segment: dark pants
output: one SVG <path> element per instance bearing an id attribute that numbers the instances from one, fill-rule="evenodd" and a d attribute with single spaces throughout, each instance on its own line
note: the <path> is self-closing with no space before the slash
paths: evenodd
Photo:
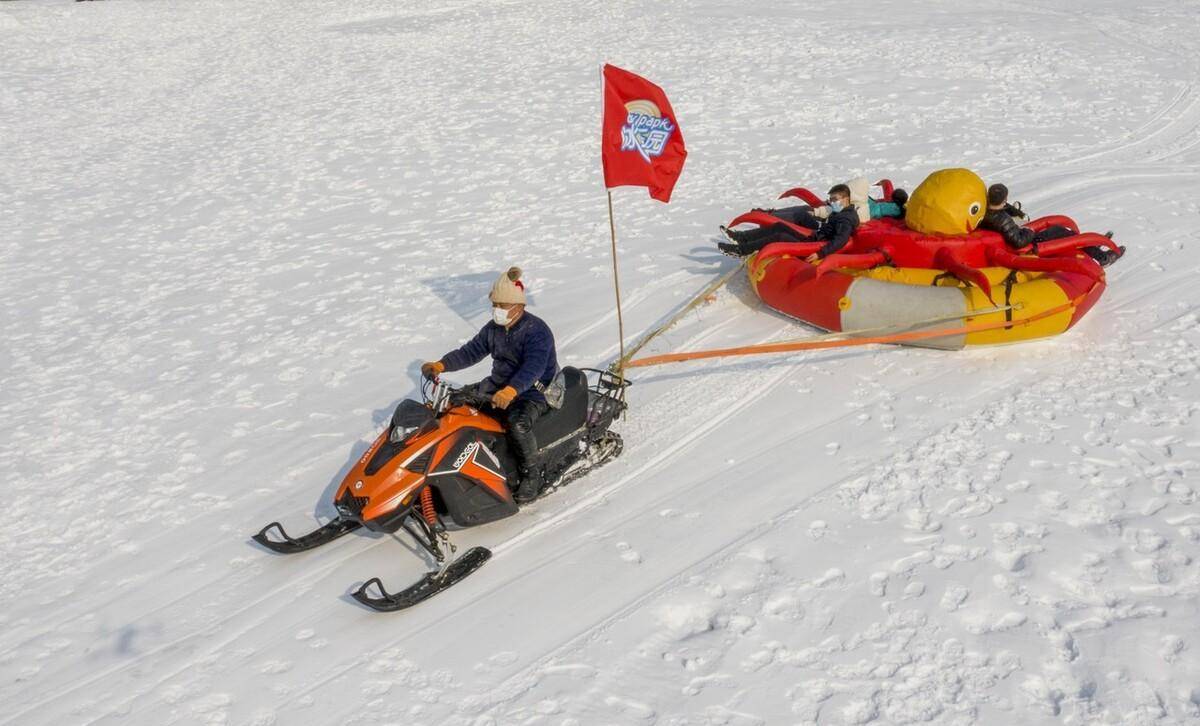
<path id="1" fill-rule="evenodd" d="M 801 206 L 772 210 L 770 213 L 774 216 L 785 221 L 811 229 L 815 229 L 819 228 L 821 221 L 814 216 L 811 206 Z"/>
<path id="2" fill-rule="evenodd" d="M 802 236 L 784 224 L 778 223 L 767 226 L 736 232 L 735 238 L 738 242 L 744 255 L 759 251 L 768 244 L 780 242 L 810 241 L 811 237 Z M 813 215 L 811 207 L 800 206 L 771 210 L 763 210 L 785 221 L 814 230 L 820 227 L 821 221 Z"/>
<path id="3" fill-rule="evenodd" d="M 513 452 L 522 475 L 526 474 L 537 453 L 537 445 L 532 431 L 534 423 L 550 409 L 546 402 L 526 398 L 515 401 L 503 414 L 506 426 L 508 442 Z"/>
<path id="4" fill-rule="evenodd" d="M 1036 244 L 1057 239 L 1073 236 L 1075 233 L 1065 226 L 1057 225 L 1052 225 L 1036 233 L 1033 239 L 1033 243 Z"/>
<path id="5" fill-rule="evenodd" d="M 524 476 L 536 455 L 537 445 L 532 430 L 534 423 L 550 409 L 549 405 L 543 400 L 533 400 L 529 398 L 518 398 L 507 409 L 501 410 L 489 404 L 484 412 L 505 425 L 507 442 L 516 460 L 520 473 Z M 481 394 L 489 396 L 499 389 L 488 378 L 469 387 Z"/>

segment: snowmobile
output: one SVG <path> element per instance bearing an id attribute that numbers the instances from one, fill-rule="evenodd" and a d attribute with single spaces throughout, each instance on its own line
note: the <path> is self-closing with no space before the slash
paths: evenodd
<path id="1" fill-rule="evenodd" d="M 486 524 L 515 514 L 519 510 L 510 490 L 519 482 L 516 461 L 507 446 L 504 426 L 492 415 L 491 400 L 474 386 L 457 387 L 437 379 L 421 381 L 421 402 L 408 398 L 399 403 L 387 427 L 346 475 L 333 497 L 337 517 L 302 537 L 290 537 L 279 522 L 271 522 L 251 538 L 274 552 L 288 554 L 310 550 L 360 528 L 392 534 L 404 529 L 436 562 L 438 566 L 413 585 L 397 593 L 388 593 L 379 577 L 369 579 L 351 594 L 359 603 L 381 612 L 409 608 L 456 584 L 484 564 L 492 555 L 486 547 L 473 547 L 457 558 L 449 558 L 458 550 L 451 541 L 446 520 L 461 528 Z M 545 484 L 539 499 L 620 455 L 623 440 L 608 428 L 626 408 L 624 392 L 630 382 L 608 371 L 565 367 L 562 403 L 539 418 L 532 429 L 539 448 L 533 466 L 540 468 Z M 378 597 L 368 592 L 372 585 L 380 591 Z M 595 383 L 589 383 L 588 373 L 596 374 Z"/>

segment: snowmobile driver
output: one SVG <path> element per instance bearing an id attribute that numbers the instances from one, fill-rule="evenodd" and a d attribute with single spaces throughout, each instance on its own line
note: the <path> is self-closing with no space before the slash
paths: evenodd
<path id="1" fill-rule="evenodd" d="M 551 408 L 542 392 L 559 373 L 553 333 L 545 322 L 525 310 L 526 299 L 520 268 L 512 267 L 495 282 L 489 295 L 493 317 L 474 338 L 458 349 L 444 355 L 440 360 L 424 363 L 420 370 L 426 378 L 434 378 L 443 372 L 461 370 L 476 364 L 490 354 L 493 359 L 492 374 L 476 385 L 480 394 L 490 394 L 497 416 L 505 422 L 507 439 L 518 463 L 520 482 L 513 499 L 522 504 L 536 499 L 543 486 L 541 470 L 532 464 L 536 454 L 536 443 L 532 431 L 533 423 Z"/>

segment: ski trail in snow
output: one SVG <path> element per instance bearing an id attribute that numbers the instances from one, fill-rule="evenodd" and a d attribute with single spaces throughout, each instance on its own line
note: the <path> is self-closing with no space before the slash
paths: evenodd
<path id="1" fill-rule="evenodd" d="M 712 420 L 702 429 L 676 444 L 633 472 L 571 504 L 569 508 L 556 513 L 549 518 L 535 523 L 532 527 L 495 546 L 494 550 L 497 554 L 519 547 L 533 537 L 560 525 L 568 519 L 604 500 L 611 493 L 686 450 L 688 446 L 698 440 L 725 420 L 766 394 L 777 384 L 798 368 L 798 364 L 785 365 L 773 376 L 769 385 L 761 388 L 753 398 L 748 398 L 735 409 L 729 409 L 722 418 Z M 362 548 L 358 548 L 327 564 L 311 567 L 299 578 L 274 589 L 232 614 L 236 616 L 274 599 L 274 596 L 288 589 L 301 590 L 304 583 L 316 580 L 348 560 L 362 553 Z M 228 640 L 222 641 L 214 651 L 233 642 L 267 620 L 263 618 L 234 633 Z M 454 613 L 460 612 L 466 607 L 457 609 L 412 634 L 424 632 L 450 617 Z M 720 326 L 706 330 L 687 343 L 694 344 L 713 334 Z M 86 686 L 110 674 L 105 672 L 79 685 Z M 332 611 L 344 605 L 337 603 L 320 609 L 324 612 Z M 185 638 L 164 646 L 163 651 L 176 646 L 189 639 Z M 164 682 L 183 670 L 168 673 L 163 678 Z M 384 539 L 371 545 L 371 549 L 390 540 Z M 793 327 L 785 326 L 776 331 L 776 335 Z M 725 320 L 721 327 L 735 321 Z M 501 583 L 491 590 L 506 586 Z M 403 639 L 392 644 L 397 645 L 405 641 Z M 24 710 L 18 716 L 29 712 Z M 151 656 L 154 652 L 145 654 Z"/>
<path id="2" fill-rule="evenodd" d="M 551 529 L 566 520 L 570 515 L 589 508 L 623 485 L 635 480 L 644 471 L 686 451 L 687 445 L 697 440 L 701 434 L 693 434 L 633 473 L 571 505 L 569 509 L 551 516 L 494 547 L 493 551 L 498 553 L 513 548 L 526 541 L 535 534 Z M 276 600 L 276 596 L 287 591 L 303 591 L 304 585 L 320 579 L 350 559 L 361 557 L 369 550 L 383 546 L 396 546 L 392 538 L 381 538 L 367 547 L 359 546 L 328 562 L 309 565 L 299 577 L 281 584 L 230 613 L 226 623 L 244 614 L 252 613 L 261 606 Z M 772 379 L 772 384 L 761 388 L 753 396 L 745 397 L 740 405 L 728 409 L 721 417 L 712 419 L 703 431 L 713 429 L 723 421 L 767 394 L 773 385 L 787 376 L 795 366 L 782 368 Z M 270 619 L 269 612 L 260 619 L 253 620 L 211 648 L 211 652 L 218 652 Z M 95 675 L 76 684 L 69 691 L 87 687 L 103 679 L 132 668 L 138 664 L 128 664 Z M 169 651 L 197 637 L 196 632 L 143 654 L 145 658 Z M 446 612 L 434 621 L 410 632 L 409 637 L 425 632 L 468 606 Z M 722 326 L 713 326 L 705 329 L 701 334 L 690 339 L 688 344 L 695 344 L 714 334 Z M 329 613 L 345 608 L 345 602 L 334 602 L 318 608 L 318 612 Z M 186 664 L 177 669 L 161 675 L 159 683 L 167 681 L 190 667 Z M 15 717 L 23 716 L 47 702 L 41 702 L 17 713 Z M 774 337 L 792 327 L 788 325 L 778 328 L 770 337 Z M 337 670 L 330 678 L 343 674 L 345 670 Z M 353 662 L 347 668 L 357 667 L 358 663 Z"/>
<path id="3" fill-rule="evenodd" d="M 616 320 L 615 299 L 613 307 L 590 324 L 584 326 L 558 343 L 563 349 L 569 349 L 569 347 L 586 338 L 598 329 L 606 325 L 615 325 Z M 623 314 L 627 314 L 645 302 L 652 299 L 657 291 L 656 287 L 644 287 L 636 290 L 622 299 L 622 308 Z M 684 272 L 677 272 L 665 276 L 663 280 L 664 284 L 674 280 L 691 280 L 694 276 Z"/>
<path id="4" fill-rule="evenodd" d="M 679 569 L 679 574 L 662 582 L 602 620 L 596 621 L 557 648 L 544 654 L 494 687 L 492 693 L 497 694 L 496 701 L 485 712 L 495 717 L 505 717 L 496 710 L 528 690 L 534 674 L 545 670 L 555 663 L 578 661 L 567 656 L 582 644 L 597 641 L 599 634 L 606 632 L 612 624 L 627 617 L 664 593 L 679 586 L 687 576 L 695 579 L 697 571 L 703 572 L 715 568 L 719 562 L 728 560 L 734 550 L 751 541 L 771 537 L 774 530 L 849 481 L 855 480 L 893 454 L 885 453 L 869 461 L 839 479 L 793 503 L 789 503 L 787 509 L 772 516 L 769 522 L 746 529 L 719 549 Z M 961 407 L 970 413 L 986 407 L 986 402 L 994 399 L 996 394 L 1011 390 L 1013 382 L 1018 379 L 1014 377 L 993 382 Z M 925 435 L 922 431 L 895 443 L 889 448 L 901 451 Z M 601 683 L 590 687 L 588 691 L 602 696 L 608 692 Z M 1144 331 L 1137 340 L 1151 340 L 1158 328 Z M 916 386 L 909 386 L 896 394 L 906 398 Z M 577 698 L 573 711 L 586 710 Z M 760 451 L 771 449 L 778 441 L 771 440 Z M 636 529 L 639 523 L 632 521 L 625 524 L 628 529 Z M 805 433 L 797 431 L 796 438 L 802 439 Z M 1053 362 L 1042 363 L 1043 368 L 1049 367 Z M 756 459 L 753 454 L 746 458 Z M 705 492 L 696 492 L 701 497 Z M 645 508 L 652 511 L 653 505 Z"/>
<path id="5" fill-rule="evenodd" d="M 309 554 L 328 554 L 328 561 L 308 563 L 298 576 L 270 589 L 228 613 L 225 619 L 226 624 L 244 615 L 251 614 L 287 591 L 302 591 L 346 563 L 382 546 L 397 546 L 395 537 L 381 537 L 367 546 L 349 549 L 340 557 L 331 556 L 325 548 Z M 514 537 L 495 546 L 492 551 L 498 552 L 525 541 L 531 533 L 550 529 L 566 519 L 567 515 L 555 514 L 548 521 L 536 523 Z M 139 667 L 136 662 L 119 665 L 88 677 L 72 685 L 65 693 L 83 689 L 112 676 Z M 269 613 L 260 619 L 253 619 L 211 648 L 210 652 L 217 652 L 259 627 L 270 619 Z M 569 512 L 573 513 L 587 508 L 621 486 L 637 477 L 637 472 L 600 491 L 599 495 L 590 495 L 584 502 L 570 505 Z M 207 629 L 165 643 L 143 654 L 144 659 L 167 653 L 202 636 Z M 715 326 L 708 326 L 685 342 L 689 345 L 697 344 L 738 320 L 734 316 Z M 723 420 L 769 392 L 770 386 L 766 386 L 721 417 L 712 420 L 705 431 L 715 427 Z M 685 451 L 687 443 L 697 440 L 699 435 L 694 435 L 653 460 L 657 464 Z M 187 600 L 189 595 L 205 588 L 207 584 L 201 583 L 186 594 L 147 613 L 143 617 L 165 610 L 179 602 Z M 164 672 L 157 682 L 165 682 L 185 671 L 190 665 L 186 663 L 177 669 Z M 336 601 L 319 608 L 319 612 L 334 612 L 346 608 L 346 602 Z M 44 706 L 49 701 L 40 701 L 14 714 L 16 719 Z M 770 340 L 793 326 L 787 325 L 777 327 L 765 340 Z M 349 536 L 326 546 L 330 548 L 359 538 Z M 772 379 L 776 382 L 787 376 L 786 368 Z M 636 455 L 639 447 L 635 445 L 628 448 L 626 454 Z M 639 468 L 638 473 L 649 469 L 648 465 Z M 407 548 L 412 552 L 420 554 L 415 548 Z M 579 490 L 578 484 L 570 489 Z"/>
<path id="6" fill-rule="evenodd" d="M 1120 142 L 1092 153 L 1070 158 L 1064 162 L 1073 165 L 1100 159 L 1116 164 L 1132 164 L 1157 162 L 1182 154 L 1200 142 L 1200 97 L 1194 84 L 1188 83 L 1175 99 L 1146 124 Z"/>
<path id="7" fill-rule="evenodd" d="M 776 385 L 800 368 L 799 364 L 779 365 L 779 370 L 773 372 L 766 385 L 762 386 L 753 394 L 741 398 L 736 405 L 728 408 L 719 416 L 709 419 L 686 436 L 674 442 L 640 466 L 612 483 L 596 489 L 564 509 L 545 519 L 540 520 L 517 535 L 497 545 L 492 551 L 498 555 L 521 546 L 542 533 L 559 526 L 582 511 L 590 508 L 603 501 L 631 482 L 636 481 L 650 471 L 680 455 L 697 442 L 721 427 L 726 421 L 766 396 Z"/>
<path id="8" fill-rule="evenodd" d="M 602 501 L 614 490 L 664 468 L 667 463 L 686 451 L 687 446 L 676 446 L 630 474 L 594 493 L 589 493 L 586 498 L 523 532 L 493 547 L 498 559 L 500 554 L 520 547 L 535 535 L 545 536 L 552 528 L 561 525 Z M 852 411 L 833 417 L 816 419 L 799 429 L 775 434 L 745 454 L 746 460 L 753 461 L 766 452 L 777 449 L 782 441 L 802 440 L 809 434 L 850 418 L 858 412 Z M 507 579 L 489 586 L 475 600 L 485 600 L 506 589 L 530 573 L 544 569 L 552 562 L 561 561 L 586 544 L 578 543 L 530 563 L 527 568 Z M 771 522 L 785 521 L 810 503 L 847 481 L 859 477 L 880 459 L 871 459 L 794 503 L 782 514 L 772 516 Z M 938 386 L 939 370 L 943 373 L 956 367 L 953 356 L 943 356 L 937 370 L 928 371 L 918 379 L 896 390 L 895 395 L 902 398 L 923 386 Z M 998 380 L 977 388 L 971 395 L 960 400 L 962 404 L 988 399 L 1011 386 L 1015 377 Z M 388 649 L 401 646 L 465 610 L 465 605 L 387 644 Z M 766 365 L 781 367 L 761 395 L 766 394 L 788 376 L 811 362 L 807 359 L 800 363 L 785 363 L 777 359 Z M 678 492 L 666 491 L 651 500 L 640 502 L 638 508 L 641 513 L 652 512 L 676 499 Z M 704 500 L 714 500 L 720 497 L 720 490 L 712 484 L 721 477 L 713 476 L 707 480 L 707 489 L 689 488 L 688 496 Z M 567 643 L 577 643 L 586 639 L 621 615 L 612 613 L 594 627 L 590 626 L 572 635 Z M 721 547 L 720 552 L 726 552 L 737 543 L 760 536 L 765 532 L 756 524 L 748 531 L 736 533 L 733 544 Z M 329 678 L 309 686 L 314 690 L 347 673 L 355 665 L 351 664 L 346 669 L 330 674 Z M 718 555 L 706 555 L 703 559 L 681 564 L 680 570 L 686 572 Z M 626 529 L 638 529 L 636 522 L 620 520 L 614 526 Z M 676 575 L 654 588 L 655 593 L 677 581 Z M 568 645 L 563 645 L 538 659 L 543 663 Z M 497 690 L 504 693 L 513 680 L 520 677 L 515 675 L 508 678 Z M 688 436 L 687 443 L 694 444 L 704 436 Z M 618 612 L 628 612 L 637 603 L 624 605 Z M 635 602 L 643 602 L 654 594 L 646 593 Z M 737 414 L 731 410 L 729 416 L 722 416 L 718 424 Z M 897 441 L 893 446 L 903 449 L 905 441 Z M 746 471 L 730 478 L 745 479 Z M 522 674 L 536 669 L 536 665 L 523 669 Z M 905 349 L 890 349 L 894 352 L 903 353 Z M 607 531 L 593 531 L 593 536 Z M 640 513 L 639 518 L 651 515 Z M 923 435 L 917 432 L 914 439 Z"/>
<path id="9" fill-rule="evenodd" d="M 821 486 L 798 500 L 788 503 L 787 508 L 770 516 L 766 523 L 756 522 L 727 541 L 715 551 L 680 568 L 679 574 L 661 583 L 600 621 L 593 624 L 505 681 L 496 690 L 503 693 L 516 681 L 541 668 L 564 652 L 593 637 L 610 625 L 677 584 L 686 575 L 726 558 L 731 551 L 748 542 L 767 536 L 772 528 L 793 518 L 811 504 L 847 482 L 861 477 L 889 455 L 884 453 L 855 467 L 839 478 Z M 799 429 L 770 437 L 746 454 L 745 459 L 752 461 L 770 451 L 778 449 L 781 443 L 793 440 L 802 440 L 810 433 L 851 418 L 858 411 L 850 411 L 836 418 L 820 419 Z M 976 405 L 1009 388 L 1015 377 L 992 382 L 959 403 Z M 897 390 L 896 395 L 900 397 L 936 383 L 923 379 Z M 641 507 L 645 511 L 651 511 L 670 501 L 670 495 L 665 495 Z M 901 449 L 924 436 L 924 432 L 918 432 L 908 438 L 895 443 L 892 448 Z M 716 496 L 716 492 L 696 491 L 695 496 Z M 623 526 L 634 528 L 633 522 L 625 522 Z M 556 558 L 565 557 L 567 553 L 557 553 Z M 938 378 L 933 373 L 928 378 Z"/>
<path id="10" fill-rule="evenodd" d="M 172 599 L 160 604 L 152 609 L 139 613 L 138 618 L 147 618 L 175 607 L 193 597 L 196 592 L 204 591 L 220 580 L 215 579 L 198 582 L 189 582 L 189 589 L 179 593 Z M 570 344 L 586 338 L 588 333 L 615 318 L 615 312 L 611 310 L 608 314 L 562 342 L 564 352 L 570 351 Z M 627 308 L 632 309 L 649 299 L 655 288 L 644 288 L 635 291 L 625 302 Z M 229 506 L 236 510 L 245 503 L 258 500 L 252 491 L 243 491 L 241 495 L 229 501 Z M 344 454 L 341 445 L 311 458 L 311 462 L 322 462 L 332 458 L 335 459 Z M 306 508 L 311 508 L 312 492 L 300 489 L 295 489 L 289 492 L 289 499 L 307 502 Z M 314 571 L 327 572 L 344 562 L 348 558 L 344 557 L 330 563 L 314 562 Z M 153 579 L 172 572 L 175 564 L 168 563 L 158 570 L 147 574 Z M 94 608 L 98 605 L 94 602 L 85 607 L 81 606 L 82 611 L 59 622 L 71 622 L 77 618 L 86 616 L 89 610 Z M 155 541 L 167 541 L 172 534 L 164 531 L 147 541 L 147 546 L 152 546 Z M 23 641 L 16 643 L 14 647 L 19 647 L 45 635 L 48 630 L 30 635 Z M 736 321 L 736 319 L 728 319 L 706 331 L 704 335 L 709 335 Z M 313 468 L 313 463 L 298 462 L 295 468 Z M 669 275 L 667 279 L 691 276 L 686 273 L 679 272 Z M 123 597 L 123 593 L 114 593 L 108 603 L 114 602 Z M 371 440 L 379 432 L 375 431 L 359 442 Z M 259 506 L 264 509 L 287 510 L 273 505 L 266 507 Z M 347 466 L 357 457 L 352 455 L 347 461 Z M 213 542 L 220 542 L 224 537 L 213 537 Z M 343 543 L 355 539 L 354 537 L 343 538 Z M 323 506 L 326 502 L 317 502 L 318 507 Z M 692 345 L 701 339 L 688 341 Z M 170 643 L 163 647 L 170 647 L 178 643 Z M 274 516 L 279 517 L 281 512 L 275 511 Z M 328 549 L 322 548 L 322 552 L 327 554 Z M 318 524 L 318 520 L 311 520 Z M 391 539 L 384 537 L 384 541 Z"/>
<path id="11" fill-rule="evenodd" d="M 1198 118 L 1196 8 L 1178 0 L 1147 6 L 880 6 L 849 7 L 839 20 L 751 3 L 649 4 L 434 3 L 426 9 L 368 8 L 317 0 L 310 13 L 272 2 L 158 9 L 117 3 L 6 3 L 0 18 L 7 142 L 0 145 L 0 289 L 0 462 L 10 506 L 0 581 L 0 721 L 8 723 L 557 723 L 1028 722 L 1189 723 L 1196 719 L 1196 554 L 1195 307 Z M 1095 310 L 1062 339 L 944 358 L 907 350 L 665 369 L 640 379 L 624 457 L 510 521 L 454 534 L 461 546 L 497 541 L 505 556 L 427 606 L 394 617 L 366 613 L 344 599 L 345 587 L 366 574 L 402 581 L 421 562 L 395 540 L 355 536 L 293 560 L 253 551 L 244 536 L 278 515 L 305 519 L 385 401 L 411 389 L 411 359 L 450 347 L 474 329 L 475 303 L 503 264 L 525 263 L 567 354 L 614 350 L 608 234 L 595 159 L 595 61 L 606 54 L 661 83 L 676 101 L 693 154 L 670 207 L 639 199 L 618 211 L 629 330 L 647 329 L 715 268 L 708 234 L 733 211 L 795 183 L 824 184 L 861 171 L 916 181 L 938 166 L 1021 169 L 1010 188 L 1131 245 Z M 778 317 L 726 297 L 685 320 L 662 347 L 770 336 Z M 917 561 L 874 595 L 857 567 L 892 564 L 868 546 L 933 557 L 960 534 L 953 525 L 973 526 L 992 552 L 947 572 Z M 877 462 L 895 469 L 849 509 L 811 491 Z M 766 601 L 808 588 L 844 611 L 826 631 L 817 607 L 790 621 Z M 771 566 L 791 580 L 763 579 L 719 602 L 704 591 L 735 570 Z M 864 525 L 861 517 L 892 506 L 927 510 L 947 525 L 941 532 L 912 530 L 904 512 Z M 928 467 L 895 458 L 925 431 L 938 443 Z M 529 664 L 572 669 L 546 654 L 577 659 L 584 679 L 562 685 Z M 968 400 L 975 377 L 988 376 L 1011 393 Z M 972 463 L 1013 474 L 971 490 Z M 835 88 L 839 104 L 783 104 L 779 101 Z M 721 415 L 726 423 L 664 457 L 666 450 Z M 737 387 L 755 394 L 778 374 L 767 393 L 735 413 Z M 487 631 L 480 607 L 515 614 Z M 741 554 L 773 547 L 787 555 L 765 564 Z M 845 74 L 861 60 L 902 73 Z M 1028 388 L 1020 377 L 1050 374 L 1062 385 Z M 834 48 L 819 40 L 835 26 L 848 41 Z M 768 73 L 774 94 L 743 82 Z M 745 497 L 723 498 L 723 484 L 746 487 Z"/>

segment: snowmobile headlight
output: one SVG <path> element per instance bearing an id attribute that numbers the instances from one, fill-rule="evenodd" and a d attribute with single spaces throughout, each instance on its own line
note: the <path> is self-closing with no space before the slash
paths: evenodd
<path id="1" fill-rule="evenodd" d="M 418 425 L 404 426 L 393 426 L 389 439 L 393 443 L 401 443 L 405 440 L 420 427 Z"/>

